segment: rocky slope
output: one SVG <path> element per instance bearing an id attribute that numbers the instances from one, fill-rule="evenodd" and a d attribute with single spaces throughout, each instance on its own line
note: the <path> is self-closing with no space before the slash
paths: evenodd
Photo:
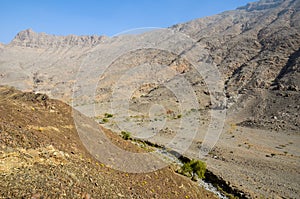
<path id="1" fill-rule="evenodd" d="M 186 33 L 200 42 L 206 43 L 212 57 L 222 71 L 224 71 L 229 93 L 234 91 L 239 93 L 242 89 L 261 88 L 269 88 L 279 75 L 284 66 L 291 65 L 292 60 L 296 59 L 299 48 L 299 13 L 300 5 L 298 1 L 272 1 L 265 0 L 251 3 L 234 11 L 230 11 L 214 16 L 196 20 L 183 24 L 175 25 L 174 28 L 179 31 Z"/>
<path id="2" fill-rule="evenodd" d="M 212 58 L 224 75 L 226 87 L 226 92 L 229 102 L 233 101 L 238 102 L 236 106 L 243 106 L 249 101 L 253 101 L 251 98 L 258 96 L 254 103 L 255 105 L 262 104 L 257 107 L 261 110 L 254 111 L 247 117 L 257 120 L 262 120 L 261 125 L 264 123 L 273 123 L 271 117 L 286 112 L 296 116 L 299 110 L 290 105 L 299 105 L 298 95 L 299 89 L 299 73 L 300 23 L 300 5 L 299 1 L 285 1 L 281 0 L 275 1 L 264 0 L 255 3 L 251 3 L 236 10 L 227 12 L 214 16 L 196 20 L 183 24 L 176 25 L 172 28 L 189 35 L 202 43 L 206 44 Z M 288 124 L 284 129 L 291 129 L 299 131 L 299 120 L 298 116 L 285 117 L 281 115 L 281 119 Z M 277 105 L 266 105 L 264 101 L 274 101 L 274 95 L 277 99 Z M 283 96 L 294 96 L 292 97 L 281 97 Z"/>
<path id="3" fill-rule="evenodd" d="M 1 112 L 0 121 L 0 173 L 1 177 L 0 190 L 0 198 L 107 198 L 216 198 L 213 194 L 202 189 L 195 183 L 184 177 L 178 175 L 170 168 L 165 168 L 151 173 L 133 174 L 117 171 L 98 161 L 88 153 L 79 138 L 72 117 L 72 108 L 69 106 L 57 100 L 53 100 L 42 94 L 24 93 L 9 87 L 0 86 L 0 108 Z M 144 152 L 141 148 L 124 140 L 107 130 L 105 130 L 107 136 L 114 142 L 125 149 L 137 152 Z M 82 115 L 82 120 L 89 121 L 90 119 Z"/>

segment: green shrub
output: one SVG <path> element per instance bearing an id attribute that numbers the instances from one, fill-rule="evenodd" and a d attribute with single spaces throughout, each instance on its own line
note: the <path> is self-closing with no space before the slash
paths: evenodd
<path id="1" fill-rule="evenodd" d="M 112 118 L 113 116 L 113 114 L 107 113 L 105 113 L 104 116 L 106 118 Z"/>
<path id="2" fill-rule="evenodd" d="M 127 140 L 131 138 L 131 133 L 130 132 L 122 131 L 121 134 L 123 139 Z"/>
<path id="3" fill-rule="evenodd" d="M 103 123 L 107 123 L 109 120 L 107 118 L 103 118 L 102 121 Z"/>
<path id="4" fill-rule="evenodd" d="M 198 178 L 203 179 L 205 178 L 206 166 L 207 165 L 203 162 L 199 160 L 194 160 L 194 159 L 189 162 L 185 163 L 184 164 L 181 168 L 181 172 L 184 176 L 185 175 L 189 177 L 192 177 L 192 179 L 195 179 L 196 176 L 198 176 Z"/>

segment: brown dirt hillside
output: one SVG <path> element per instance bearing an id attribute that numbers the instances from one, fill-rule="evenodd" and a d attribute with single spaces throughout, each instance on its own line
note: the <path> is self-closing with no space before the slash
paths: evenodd
<path id="1" fill-rule="evenodd" d="M 217 198 L 211 193 L 206 191 L 190 180 L 174 173 L 171 167 L 162 169 L 151 173 L 135 174 L 126 173 L 114 170 L 96 160 L 87 152 L 82 144 L 76 131 L 72 117 L 72 108 L 64 103 L 56 100 L 49 99 L 46 95 L 30 93 L 24 93 L 9 87 L 0 86 L 0 177 L 0 198 L 117 198 Z M 109 131 L 105 130 L 108 136 L 124 148 L 137 152 L 143 150 L 127 141 L 123 140 Z"/>

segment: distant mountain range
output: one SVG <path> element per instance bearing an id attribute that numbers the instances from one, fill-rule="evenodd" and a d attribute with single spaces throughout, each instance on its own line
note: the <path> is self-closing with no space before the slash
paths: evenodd
<path id="1" fill-rule="evenodd" d="M 229 103 L 234 103 L 240 99 L 247 100 L 242 96 L 251 91 L 264 90 L 299 91 L 300 87 L 299 65 L 300 39 L 300 2 L 295 0 L 263 0 L 258 2 L 248 4 L 233 11 L 229 11 L 216 15 L 195 20 L 185 23 L 172 26 L 169 30 L 187 35 L 206 50 L 208 54 L 206 59 L 210 59 L 217 67 L 221 73 L 224 80 L 226 95 Z M 99 77 L 92 72 L 98 70 L 97 59 L 92 60 L 87 58 L 91 53 L 101 55 L 102 45 L 106 44 L 107 48 L 114 48 L 114 46 L 128 45 L 146 37 L 150 42 L 155 43 L 158 39 L 155 34 L 149 33 L 133 36 L 127 35 L 111 38 L 103 36 L 57 36 L 44 33 L 36 33 L 29 29 L 17 34 L 15 38 L 7 45 L 1 46 L 0 61 L 0 83 L 11 85 L 23 90 L 31 90 L 44 93 L 67 102 L 71 101 L 75 81 L 79 68 L 83 64 L 93 66 L 88 68 L 89 72 L 88 85 L 95 83 Z M 208 106 L 209 100 L 203 93 L 204 87 L 199 87 L 197 83 L 202 78 L 195 74 L 188 62 L 175 54 L 163 52 L 157 49 L 144 49 L 131 53 L 131 58 L 120 57 L 112 63 L 116 69 L 113 73 L 105 74 L 105 78 L 100 80 L 101 84 L 98 84 L 96 101 L 103 102 L 108 100 L 112 94 L 110 88 L 122 73 L 138 63 L 148 62 L 164 64 L 175 67 L 178 73 L 168 78 L 173 78 L 179 74 L 184 73 L 185 78 L 192 82 L 194 91 L 202 98 L 201 106 Z M 152 84 L 143 93 L 156 90 L 152 95 L 160 95 L 165 92 L 159 86 Z M 82 102 L 92 96 L 82 96 Z M 87 66 L 80 69 L 86 72 Z M 175 58 L 179 61 L 174 62 Z"/>

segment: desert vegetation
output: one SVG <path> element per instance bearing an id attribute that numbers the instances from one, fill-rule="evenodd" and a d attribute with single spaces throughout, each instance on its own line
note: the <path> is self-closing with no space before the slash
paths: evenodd
<path id="1" fill-rule="evenodd" d="M 192 159 L 191 161 L 184 163 L 182 167 L 181 168 L 180 173 L 186 176 L 191 177 L 192 180 L 197 180 L 197 178 L 202 179 L 206 178 L 205 177 L 206 167 L 206 163 L 200 160 L 198 160 Z"/>

